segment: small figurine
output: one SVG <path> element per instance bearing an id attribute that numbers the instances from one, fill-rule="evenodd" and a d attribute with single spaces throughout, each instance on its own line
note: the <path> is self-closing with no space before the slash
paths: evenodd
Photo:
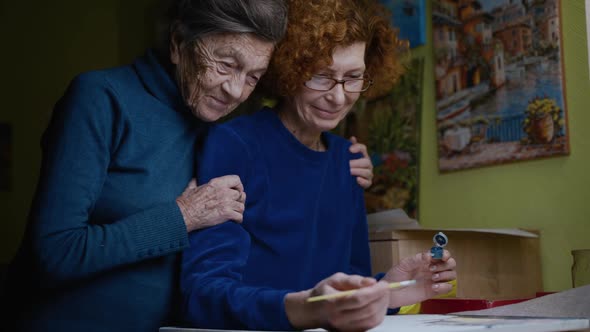
<path id="1" fill-rule="evenodd" d="M 442 232 L 438 232 L 433 238 L 433 243 L 434 241 L 435 246 L 432 247 L 430 251 L 431 256 L 435 259 L 442 259 L 443 255 L 443 248 L 448 244 L 448 240 L 447 236 L 443 233 Z"/>

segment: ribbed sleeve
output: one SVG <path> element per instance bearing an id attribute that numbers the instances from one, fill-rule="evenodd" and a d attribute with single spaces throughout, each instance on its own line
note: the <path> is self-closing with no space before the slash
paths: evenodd
<path id="1" fill-rule="evenodd" d="M 130 233 L 134 235 L 135 247 L 138 257 L 161 255 L 165 255 L 172 252 L 176 252 L 187 247 L 188 247 L 188 233 L 181 213 L 178 206 L 175 202 L 169 202 L 143 211 L 127 218 L 126 222 L 133 226 Z"/>

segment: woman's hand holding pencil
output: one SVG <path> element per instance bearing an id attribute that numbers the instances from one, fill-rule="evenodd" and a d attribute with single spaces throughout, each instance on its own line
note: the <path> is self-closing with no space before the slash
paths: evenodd
<path id="1" fill-rule="evenodd" d="M 336 298 L 352 295 L 356 293 L 360 289 L 350 289 L 352 290 L 343 291 L 324 295 L 314 296 L 307 299 L 307 302 L 314 302 Z M 408 280 L 404 281 L 398 282 L 393 282 L 388 284 L 388 288 L 393 289 L 397 288 L 404 287 L 416 284 L 416 280 Z"/>
<path id="2" fill-rule="evenodd" d="M 356 275 L 349 275 L 342 273 L 337 273 L 319 282 L 313 289 L 302 292 L 287 294 L 285 301 L 285 308 L 290 322 L 296 329 L 304 329 L 310 326 L 320 326 L 328 330 L 353 331 L 364 331 L 379 325 L 383 320 L 387 311 L 390 293 L 388 282 L 378 281 L 373 278 Z M 338 295 L 343 293 L 350 296 Z"/>
<path id="3" fill-rule="evenodd" d="M 435 259 L 431 256 L 429 251 L 404 259 L 397 265 L 391 268 L 379 282 L 373 278 L 337 273 L 319 282 L 314 288 L 299 292 L 287 294 L 285 298 L 285 308 L 287 316 L 293 327 L 300 330 L 320 326 L 329 330 L 351 331 L 368 330 L 380 324 L 383 320 L 388 309 L 421 302 L 437 295 L 449 292 L 453 288 L 448 282 L 456 279 L 456 263 L 449 251 L 444 250 L 442 259 Z"/>

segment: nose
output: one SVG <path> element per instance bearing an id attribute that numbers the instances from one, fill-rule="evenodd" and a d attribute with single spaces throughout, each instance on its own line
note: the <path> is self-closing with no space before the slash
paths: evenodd
<path id="1" fill-rule="evenodd" d="M 241 97 L 243 93 L 245 85 L 245 79 L 243 78 L 237 77 L 233 77 L 223 82 L 222 87 L 223 91 L 233 98 L 234 99 L 239 100 Z"/>
<path id="2" fill-rule="evenodd" d="M 330 102 L 337 105 L 341 105 L 345 103 L 346 99 L 346 91 L 345 93 L 343 84 L 337 84 L 327 93 L 326 97 Z"/>

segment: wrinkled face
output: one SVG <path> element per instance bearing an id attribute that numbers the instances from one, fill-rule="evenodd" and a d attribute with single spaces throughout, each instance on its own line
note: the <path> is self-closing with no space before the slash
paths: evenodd
<path id="1" fill-rule="evenodd" d="M 299 117 L 308 129 L 315 130 L 320 132 L 334 129 L 350 110 L 361 94 L 358 92 L 353 93 L 344 91 L 342 84 L 336 84 L 330 91 L 316 91 L 303 86 L 293 98 L 293 102 Z M 363 77 L 365 70 L 364 51 L 365 53 L 365 43 L 361 42 L 357 42 L 349 46 L 336 48 L 333 55 L 333 64 L 315 74 L 314 77 L 330 77 L 338 80 L 357 79 Z"/>
<path id="2" fill-rule="evenodd" d="M 255 87 L 258 81 L 267 69 L 274 45 L 270 42 L 262 40 L 251 34 L 240 33 L 232 34 L 211 34 L 201 39 L 198 48 L 189 52 L 182 52 L 181 48 L 173 41 L 171 47 L 171 62 L 177 66 L 177 78 L 186 103 L 196 117 L 204 121 L 214 121 L 230 113 L 242 102 L 247 99 Z M 181 70 L 183 65 L 190 61 L 196 61 L 204 65 L 200 75 L 188 75 Z M 182 59 L 187 56 L 200 57 L 197 59 Z"/>

